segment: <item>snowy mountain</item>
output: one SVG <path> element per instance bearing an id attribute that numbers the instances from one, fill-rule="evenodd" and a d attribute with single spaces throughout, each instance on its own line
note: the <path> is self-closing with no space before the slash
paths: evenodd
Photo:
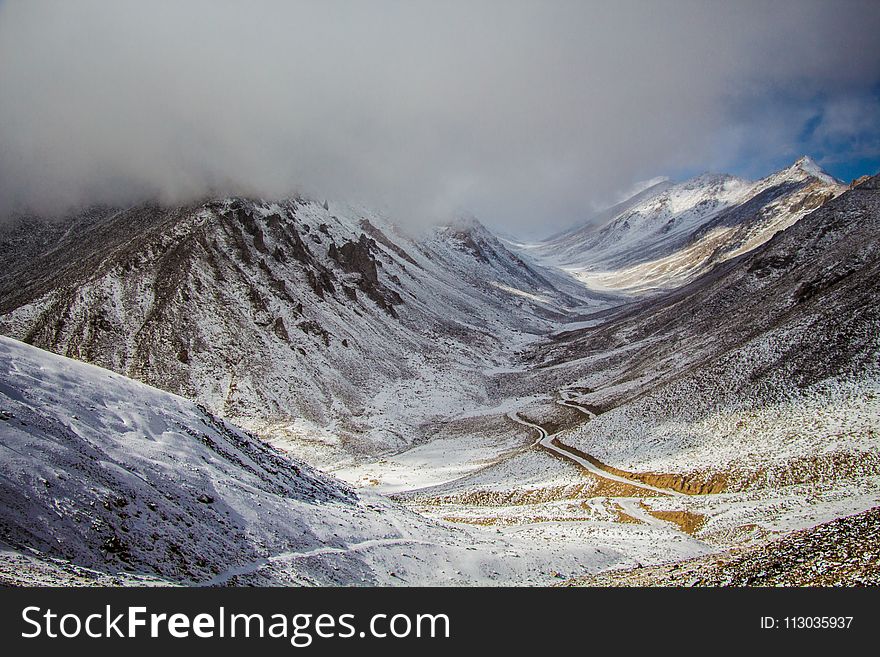
<path id="1" fill-rule="evenodd" d="M 375 494 L 358 491 L 284 455 L 190 401 L 96 367 L 61 357 L 7 338 L 0 338 L 0 580 L 5 584 L 126 584 L 269 585 L 546 584 L 553 581 L 551 566 L 589 572 L 628 562 L 625 553 L 582 545 L 549 548 L 515 537 L 490 536 L 419 516 Z"/>
<path id="2" fill-rule="evenodd" d="M 419 239 L 406 236 L 382 218 L 365 210 L 298 199 L 273 203 L 235 198 L 172 209 L 146 205 L 125 209 L 97 208 L 56 222 L 27 216 L 0 235 L 0 332 L 55 352 L 90 362 L 198 401 L 213 412 L 277 438 L 317 462 L 334 462 L 351 453 L 369 453 L 411 445 L 425 419 L 485 397 L 483 368 L 518 343 L 544 330 L 573 308 L 602 304 L 565 276 L 515 256 L 475 220 L 433 230 Z"/>
<path id="3" fill-rule="evenodd" d="M 562 382 L 580 390 L 579 401 L 603 412 L 568 437 L 573 445 L 616 466 L 644 471 L 688 473 L 696 479 L 723 478 L 727 490 L 773 480 L 807 481 L 880 475 L 878 434 L 880 375 L 880 314 L 876 301 L 880 276 L 880 177 L 876 176 L 818 208 L 753 251 L 728 261 L 676 291 L 608 313 L 600 325 L 563 333 L 533 354 L 552 375 L 554 386 Z"/>
<path id="4" fill-rule="evenodd" d="M 528 251 L 567 270 L 593 290 L 635 293 L 671 288 L 686 283 L 718 263 L 755 248 L 809 212 L 845 190 L 845 186 L 824 172 L 806 155 L 789 167 L 756 182 L 752 182 L 726 175 L 703 175 L 679 184 L 660 183 L 594 218 L 583 227 L 531 247 Z"/>
<path id="5" fill-rule="evenodd" d="M 411 507 L 430 517 L 443 517 L 474 525 L 512 527 L 549 542 L 581 540 L 593 545 L 631 544 L 639 556 L 632 568 L 678 561 L 678 555 L 654 553 L 644 538 L 659 550 L 671 550 L 697 539 L 715 558 L 730 548 L 755 550 L 765 559 L 776 552 L 775 539 L 880 505 L 880 307 L 876 302 L 880 277 L 880 176 L 873 177 L 819 207 L 754 250 L 724 262 L 679 289 L 629 302 L 566 325 L 525 349 L 521 359 L 496 375 L 498 390 L 493 407 L 466 415 L 473 436 L 445 440 L 445 450 L 463 452 L 477 445 L 494 457 L 465 472 L 454 458 L 418 448 L 376 464 L 363 466 L 356 474 L 383 482 Z M 505 452 L 483 438 L 491 413 L 504 414 L 531 445 Z M 432 458 L 434 471 L 457 466 L 457 477 L 430 481 L 423 471 L 408 482 L 399 472 L 406 467 L 428 470 Z M 848 563 L 838 568 L 838 583 L 855 584 L 865 580 L 866 568 Z M 875 515 L 859 532 L 867 538 L 880 531 Z M 803 553 L 805 560 L 824 556 Z"/>
<path id="6" fill-rule="evenodd" d="M 365 209 L 298 199 L 276 202 L 229 198 L 180 207 L 93 208 L 62 221 L 23 216 L 0 235 L 0 331 L 25 342 L 0 337 L 0 583 L 355 584 L 546 584 L 558 579 L 695 558 L 745 545 L 755 556 L 773 553 L 772 539 L 880 505 L 880 305 L 880 176 L 865 179 L 848 191 L 805 159 L 755 184 L 726 176 L 703 176 L 679 185 L 660 183 L 608 211 L 604 226 L 566 232 L 551 245 L 515 250 L 472 218 L 410 235 Z M 876 532 L 876 514 L 867 514 L 861 535 Z M 862 571 L 851 567 L 839 581 L 858 582 Z M 328 468 L 349 485 L 311 468 Z"/>
<path id="7" fill-rule="evenodd" d="M 619 208 L 604 225 L 586 227 L 572 235 L 550 242 L 546 247 L 562 254 L 564 260 L 580 258 L 585 251 L 602 252 L 604 262 L 616 262 L 619 258 L 631 259 L 643 249 L 659 249 L 657 242 L 668 240 L 675 243 L 701 225 L 707 218 L 723 209 L 739 203 L 748 195 L 750 184 L 745 180 L 731 176 L 705 174 L 679 184 L 660 183 L 613 209 Z"/>
<path id="8" fill-rule="evenodd" d="M 551 246 L 561 250 L 560 259 L 564 261 L 589 248 L 591 244 L 595 243 L 597 227 L 605 227 L 612 223 L 617 218 L 636 211 L 645 202 L 667 191 L 675 185 L 670 180 L 664 179 L 641 190 L 630 197 L 596 214 L 583 224 L 558 233 L 545 240 L 547 249 L 540 249 L 549 253 Z"/>

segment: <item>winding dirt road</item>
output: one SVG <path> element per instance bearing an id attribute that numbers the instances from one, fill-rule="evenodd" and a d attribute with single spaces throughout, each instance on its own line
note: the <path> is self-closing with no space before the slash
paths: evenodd
<path id="1" fill-rule="evenodd" d="M 539 434 L 535 444 L 577 464 L 597 476 L 607 480 L 625 484 L 669 496 L 685 496 L 680 492 L 668 489 L 655 487 L 645 483 L 613 474 L 602 469 L 594 463 L 580 455 L 575 449 L 564 444 L 557 438 L 558 434 L 549 434 L 544 428 L 521 417 L 516 411 L 507 414 L 510 419 L 522 425 L 535 430 Z M 596 416 L 592 411 L 565 398 L 556 401 L 561 405 L 576 409 L 591 419 Z"/>

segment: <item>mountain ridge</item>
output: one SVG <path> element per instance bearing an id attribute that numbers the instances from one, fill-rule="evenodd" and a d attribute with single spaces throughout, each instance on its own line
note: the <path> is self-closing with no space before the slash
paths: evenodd
<path id="1" fill-rule="evenodd" d="M 56 352 L 92 362 L 198 401 L 217 413 L 262 432 L 271 427 L 280 431 L 300 420 L 335 428 L 345 444 L 333 445 L 326 457 L 335 459 L 344 453 L 399 448 L 407 444 L 403 428 L 421 422 L 424 409 L 419 390 L 443 386 L 449 395 L 472 401 L 485 396 L 484 362 L 507 350 L 510 341 L 529 339 L 579 305 L 600 306 L 604 301 L 579 290 L 569 279 L 511 252 L 479 223 L 434 229 L 418 241 L 402 235 L 384 218 L 366 211 L 300 199 L 272 202 L 230 198 L 173 209 L 150 204 L 121 210 L 95 209 L 60 224 L 30 220 L 7 230 L 1 240 L 0 332 Z M 396 395 L 410 398 L 399 407 L 411 418 L 393 419 L 371 404 L 384 385 L 395 387 Z M 21 233 L 29 233 L 36 246 L 25 262 L 20 257 Z M 413 382 L 403 389 L 396 384 L 403 379 Z"/>

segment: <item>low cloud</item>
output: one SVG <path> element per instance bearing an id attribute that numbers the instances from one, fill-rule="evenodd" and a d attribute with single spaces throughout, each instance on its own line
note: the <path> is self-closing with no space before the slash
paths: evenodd
<path id="1" fill-rule="evenodd" d="M 611 3 L 399 0 L 297 2 L 169 1 L 53 2 L 7 0 L 0 4 L 0 212 L 23 207 L 54 213 L 71 206 L 153 199 L 174 204 L 207 195 L 236 193 L 275 197 L 295 192 L 380 206 L 402 223 L 423 223 L 465 210 L 509 231 L 542 232 L 588 216 L 597 203 L 612 201 L 638 181 L 695 169 L 761 168 L 804 145 L 804 129 L 835 158 L 834 144 L 855 143 L 868 150 L 876 146 L 875 105 L 880 74 L 880 5 L 872 1 L 708 2 L 704 0 Z"/>

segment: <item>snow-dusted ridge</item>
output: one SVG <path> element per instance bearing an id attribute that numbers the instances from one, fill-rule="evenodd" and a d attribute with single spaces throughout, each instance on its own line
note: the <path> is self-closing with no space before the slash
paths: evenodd
<path id="1" fill-rule="evenodd" d="M 666 182 L 653 186 L 600 214 L 583 226 L 553 237 L 542 243 L 521 246 L 524 250 L 560 267 L 596 292 L 636 295 L 666 290 L 683 285 L 719 263 L 756 248 L 828 200 L 842 193 L 847 187 L 823 171 L 810 157 L 804 156 L 786 168 L 754 182 L 727 175 L 704 174 L 677 184 Z"/>
<path id="2" fill-rule="evenodd" d="M 604 323 L 563 334 L 539 355 L 554 366 L 554 384 L 576 375 L 568 384 L 589 390 L 581 399 L 606 411 L 562 439 L 623 469 L 662 472 L 697 470 L 765 472 L 799 460 L 840 461 L 832 467 L 843 473 L 852 466 L 842 462 L 860 460 L 868 472 L 876 468 L 878 412 L 877 389 L 880 336 L 876 299 L 880 249 L 877 237 L 880 201 L 870 182 L 831 200 L 748 255 L 729 262 L 675 292 L 625 309 Z"/>

